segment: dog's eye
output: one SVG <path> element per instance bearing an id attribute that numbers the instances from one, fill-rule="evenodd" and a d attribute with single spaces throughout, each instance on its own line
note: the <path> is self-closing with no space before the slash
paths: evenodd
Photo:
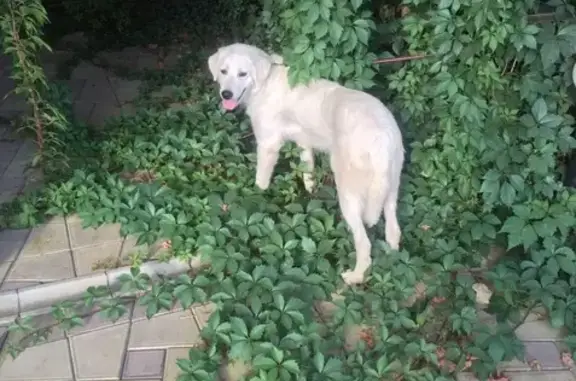
<path id="1" fill-rule="evenodd" d="M 244 77 L 248 74 L 245 72 L 239 72 L 238 75 L 240 77 Z"/>
<path id="2" fill-rule="evenodd" d="M 227 70 L 226 69 L 222 69 L 221 72 L 221 74 L 226 75 L 227 74 Z"/>

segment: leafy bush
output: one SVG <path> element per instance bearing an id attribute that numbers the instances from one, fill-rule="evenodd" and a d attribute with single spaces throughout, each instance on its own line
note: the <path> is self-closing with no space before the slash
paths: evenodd
<path id="1" fill-rule="evenodd" d="M 292 145 L 285 148 L 283 162 L 269 191 L 261 192 L 253 186 L 254 149 L 247 120 L 242 116 L 221 113 L 203 71 L 194 78 L 195 88 L 185 88 L 183 76 L 175 89 L 195 101 L 181 111 L 158 107 L 113 120 L 98 135 L 80 127 L 73 134 L 92 134 L 90 145 L 66 135 L 66 155 L 74 172 L 71 178 L 50 183 L 42 192 L 11 204 L 12 222 L 29 223 L 44 215 L 78 213 L 88 227 L 118 221 L 124 234 L 137 235 L 140 243 L 170 242 L 173 256 L 188 258 L 200 255 L 208 265 L 195 273 L 153 282 L 134 265 L 132 275 L 123 277 L 123 297 L 138 298 L 147 308 L 148 317 L 179 302 L 185 309 L 196 303 L 213 302 L 216 308 L 202 334 L 205 345 L 191 350 L 188 359 L 179 360 L 183 380 L 213 380 L 223 362 L 251 380 L 444 380 L 467 368 L 484 379 L 494 374 L 498 363 L 522 355 L 522 345 L 513 333 L 531 309 L 541 306 L 548 310 L 553 326 L 574 329 L 576 270 L 573 230 L 576 220 L 576 194 L 563 186 L 559 160 L 575 148 L 569 93 L 576 37 L 573 6 L 553 2 L 553 22 L 541 22 L 530 16 L 540 5 L 532 1 L 404 0 L 400 15 L 385 27 L 377 29 L 367 3 L 360 1 L 265 0 L 261 17 L 251 35 L 263 45 L 283 47 L 293 83 L 324 76 L 364 90 L 383 80 L 388 85 L 382 92 L 405 125 L 405 137 L 413 142 L 410 160 L 405 172 L 400 212 L 404 234 L 403 250 L 395 255 L 383 255 L 380 223 L 373 231 L 375 264 L 365 285 L 342 290 L 338 275 L 348 263 L 352 245 L 344 223 L 340 220 L 329 173 L 319 169 L 317 175 L 323 185 L 311 199 L 300 186 L 299 169 L 289 160 L 298 154 Z M 121 298 L 105 288 L 87 290 L 85 305 L 99 305 L 105 315 L 117 319 L 124 311 Z M 372 65 L 374 46 L 390 45 L 392 52 L 427 57 L 379 70 Z M 491 287 L 488 311 L 496 315 L 496 324 L 487 323 L 477 305 L 479 284 Z M 54 315 L 68 327 L 79 323 L 72 303 L 54 307 Z M 33 332 L 27 319 L 18 319 L 12 330 Z M 315 308 L 328 303 L 335 307 L 328 314 Z M 11 351 L 20 352 L 22 343 L 11 342 Z"/>

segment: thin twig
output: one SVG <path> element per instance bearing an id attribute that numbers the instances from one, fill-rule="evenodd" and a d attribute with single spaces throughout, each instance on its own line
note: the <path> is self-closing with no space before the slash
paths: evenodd
<path id="1" fill-rule="evenodd" d="M 408 56 L 394 57 L 377 59 L 372 63 L 377 64 L 393 63 L 409 61 L 413 60 L 417 60 L 429 57 L 432 55 L 426 55 L 422 54 L 424 55 Z"/>

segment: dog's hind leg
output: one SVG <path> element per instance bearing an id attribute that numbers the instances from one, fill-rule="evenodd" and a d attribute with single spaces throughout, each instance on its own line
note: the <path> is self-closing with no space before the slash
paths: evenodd
<path id="1" fill-rule="evenodd" d="M 385 220 L 385 235 L 386 241 L 393 250 L 398 250 L 400 242 L 401 236 L 401 230 L 397 218 L 397 209 L 398 191 L 398 187 L 389 193 L 386 198 L 384 203 L 383 212 Z"/>
<path id="2" fill-rule="evenodd" d="M 344 218 L 353 236 L 356 255 L 356 263 L 353 270 L 342 273 L 342 278 L 346 284 L 351 285 L 364 282 L 364 274 L 371 265 L 371 244 L 365 228 L 362 215 L 364 207 L 364 201 L 362 195 L 362 189 L 364 185 L 354 169 L 350 168 L 345 158 L 339 161 L 334 154 L 331 157 L 331 164 L 337 188 L 339 205 Z"/>
<path id="3" fill-rule="evenodd" d="M 352 194 L 341 193 L 339 197 L 340 208 L 353 236 L 356 253 L 356 263 L 353 270 L 344 272 L 342 275 L 344 282 L 349 285 L 361 283 L 364 281 L 364 274 L 371 265 L 371 244 L 362 220 L 362 202 L 361 198 Z"/>
<path id="4" fill-rule="evenodd" d="M 315 184 L 313 172 L 314 168 L 314 154 L 312 149 L 303 147 L 300 155 L 300 159 L 302 163 L 306 166 L 306 170 L 303 174 L 303 181 L 305 189 L 309 192 L 313 191 Z"/>

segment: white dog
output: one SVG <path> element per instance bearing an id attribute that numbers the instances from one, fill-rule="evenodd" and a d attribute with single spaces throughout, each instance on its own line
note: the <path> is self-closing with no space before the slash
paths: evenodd
<path id="1" fill-rule="evenodd" d="M 292 88 L 288 84 L 287 67 L 282 64 L 282 58 L 276 55 L 270 55 L 258 48 L 245 44 L 236 43 L 221 48 L 209 58 L 208 64 L 215 81 L 219 82 L 223 108 L 233 110 L 241 104 L 245 105 L 251 121 L 257 144 L 256 185 L 262 189 L 268 188 L 281 147 L 285 141 L 293 141 L 302 148 L 301 159 L 308 169 L 303 178 L 306 190 L 311 191 L 314 186 L 312 172 L 314 165 L 313 149 L 329 153 L 331 166 L 334 173 L 340 208 L 353 235 L 356 252 L 356 268 L 341 274 L 346 284 L 363 283 L 365 271 L 371 266 L 371 246 L 364 224 L 370 227 L 376 224 L 383 212 L 386 224 L 386 240 L 391 248 L 398 250 L 401 234 L 396 214 L 399 185 L 404 156 L 401 132 L 391 112 L 376 98 L 366 93 L 346 88 L 334 82 L 319 80 Z"/>

